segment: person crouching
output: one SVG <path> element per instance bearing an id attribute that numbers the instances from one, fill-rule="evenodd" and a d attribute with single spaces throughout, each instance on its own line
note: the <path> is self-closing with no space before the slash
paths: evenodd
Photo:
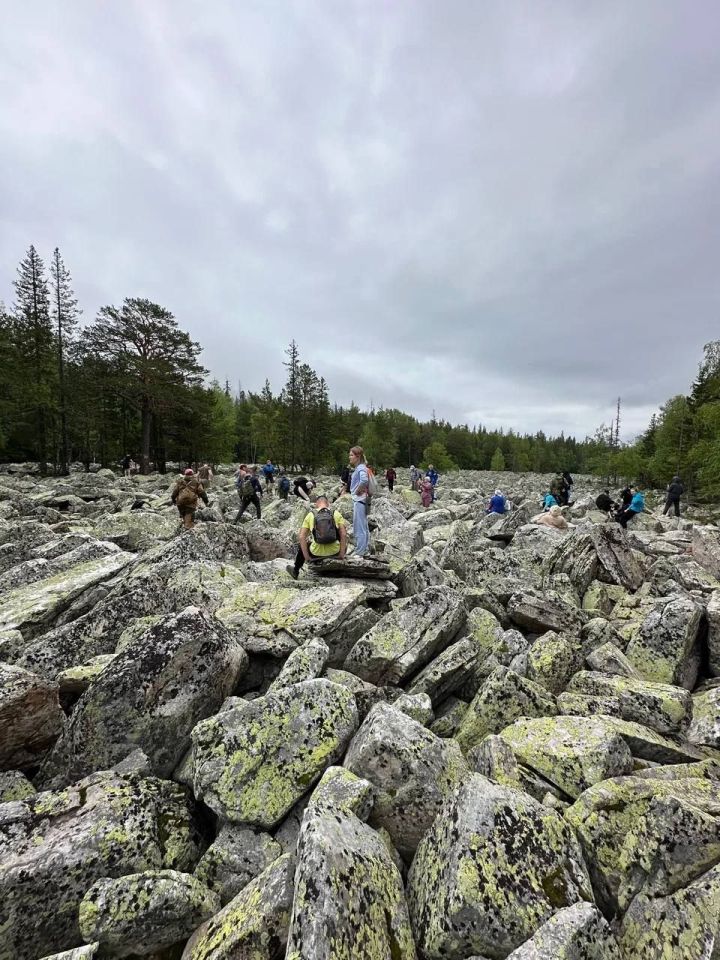
<path id="1" fill-rule="evenodd" d="M 314 509 L 308 512 L 299 531 L 299 546 L 294 565 L 288 565 L 286 569 L 294 579 L 298 578 L 299 572 L 305 563 L 321 560 L 329 557 L 346 558 L 347 534 L 345 520 L 339 511 L 331 509 L 328 497 L 318 496 L 315 502 Z"/>

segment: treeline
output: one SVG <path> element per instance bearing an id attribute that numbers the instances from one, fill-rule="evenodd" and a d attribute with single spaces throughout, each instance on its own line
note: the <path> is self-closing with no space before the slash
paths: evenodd
<path id="1" fill-rule="evenodd" d="M 14 304 L 6 310 L 0 303 L 0 344 L 5 362 L 0 366 L 0 456 L 4 461 L 34 460 L 62 472 L 74 461 L 115 465 L 127 452 L 146 469 L 164 469 L 165 461 L 255 462 L 270 458 L 287 469 L 338 469 L 346 462 L 348 447 L 359 442 L 365 447 L 370 461 L 378 467 L 434 464 L 441 471 L 455 468 L 550 472 L 565 469 L 582 472 L 602 459 L 603 448 L 596 438 L 581 442 L 565 436 L 525 435 L 465 425 L 454 426 L 441 419 L 423 422 L 397 409 L 362 410 L 355 404 L 345 407 L 332 404 L 325 379 L 302 360 L 294 340 L 286 351 L 286 382 L 278 394 L 267 381 L 262 391 L 232 393 L 228 383 L 209 382 L 200 360 L 201 346 L 179 327 L 171 312 L 145 299 L 127 298 L 120 307 L 106 305 L 84 326 L 69 274 L 58 249 L 53 252 L 49 273 L 35 248 L 31 246 L 16 272 Z"/>
<path id="2" fill-rule="evenodd" d="M 594 438 L 588 442 L 587 460 L 590 471 L 609 477 L 636 478 L 647 487 L 664 488 L 674 475 L 679 475 L 687 489 L 700 499 L 713 499 L 720 496 L 720 339 L 705 345 L 697 376 L 688 395 L 677 395 L 669 399 L 652 418 L 646 430 L 633 444 L 618 445 L 612 427 L 601 427 Z"/>

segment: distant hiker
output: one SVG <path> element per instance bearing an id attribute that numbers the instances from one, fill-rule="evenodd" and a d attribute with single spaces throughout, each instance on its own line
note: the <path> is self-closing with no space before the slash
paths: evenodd
<path id="1" fill-rule="evenodd" d="M 561 504 L 563 497 L 564 481 L 561 475 L 556 475 L 550 483 L 550 494 L 554 497 L 557 504 Z"/>
<path id="2" fill-rule="evenodd" d="M 567 521 L 563 516 L 559 505 L 551 506 L 550 511 L 539 514 L 531 519 L 531 523 L 539 525 L 544 525 L 559 529 L 568 529 L 569 525 Z"/>
<path id="3" fill-rule="evenodd" d="M 414 490 L 418 490 L 418 482 L 421 476 L 420 470 L 411 464 L 409 477 L 410 479 L 410 488 Z"/>
<path id="4" fill-rule="evenodd" d="M 194 476 L 192 469 L 188 468 L 184 471 L 184 475 L 177 480 L 171 496 L 172 501 L 177 507 L 185 530 L 192 528 L 199 497 L 207 506 L 209 502 L 207 495 L 199 479 Z"/>
<path id="5" fill-rule="evenodd" d="M 389 467 L 386 471 L 385 475 L 388 485 L 389 492 L 393 492 L 394 485 L 397 475 L 395 470 L 393 467 Z"/>
<path id="6" fill-rule="evenodd" d="M 609 490 L 606 489 L 598 495 L 595 502 L 597 509 L 603 512 L 608 513 L 613 511 L 616 509 L 616 505 L 609 495 Z"/>
<path id="7" fill-rule="evenodd" d="M 308 512 L 304 519 L 299 532 L 299 546 L 294 565 L 288 565 L 286 569 L 294 579 L 298 578 L 299 571 L 306 562 L 311 562 L 330 557 L 345 558 L 347 546 L 347 534 L 345 520 L 339 511 L 331 509 L 327 496 L 318 496 L 313 509 Z"/>
<path id="8" fill-rule="evenodd" d="M 634 488 L 627 486 L 620 492 L 621 504 L 622 509 L 627 509 L 632 499 L 633 495 Z"/>
<path id="9" fill-rule="evenodd" d="M 493 513 L 500 514 L 504 514 L 506 510 L 506 500 L 501 490 L 496 489 L 493 496 L 491 497 L 488 509 L 486 511 L 487 514 Z"/>
<path id="10" fill-rule="evenodd" d="M 271 490 L 274 483 L 276 469 L 271 460 L 272 459 L 268 459 L 262 469 L 262 473 L 264 477 L 267 491 Z"/>
<path id="11" fill-rule="evenodd" d="M 427 479 L 429 479 L 432 486 L 432 501 L 435 502 L 435 489 L 439 479 L 439 475 L 432 464 L 429 464 L 425 475 Z"/>
<path id="12" fill-rule="evenodd" d="M 289 493 L 291 484 L 289 479 L 286 475 L 285 471 L 281 471 L 278 484 L 278 492 L 281 499 L 287 500 Z"/>
<path id="13" fill-rule="evenodd" d="M 667 498 L 663 512 L 663 516 L 667 514 L 673 507 L 676 518 L 680 516 L 680 499 L 685 490 L 679 476 L 675 476 L 667 488 Z"/>
<path id="14" fill-rule="evenodd" d="M 423 507 L 428 508 L 433 501 L 433 488 L 430 479 L 426 476 L 420 481 L 420 489 L 421 499 Z"/>
<path id="15" fill-rule="evenodd" d="M 627 508 L 620 510 L 616 516 L 616 520 L 626 530 L 628 522 L 640 513 L 644 511 L 645 507 L 644 496 L 640 491 L 633 487 L 631 487 L 632 498 Z"/>
<path id="16" fill-rule="evenodd" d="M 255 466 L 251 466 L 236 480 L 236 485 L 241 502 L 240 507 L 233 522 L 238 523 L 242 515 L 250 504 L 254 504 L 257 514 L 257 519 L 261 519 L 261 507 L 259 497 L 262 497 L 263 493 L 262 488 L 258 479 Z"/>
<path id="17" fill-rule="evenodd" d="M 342 484 L 339 495 L 341 496 L 350 492 L 351 474 L 351 469 L 347 465 L 342 468 L 340 476 Z"/>
<path id="18" fill-rule="evenodd" d="M 564 471 L 561 476 L 563 481 L 562 494 L 562 501 L 564 505 L 568 505 L 570 501 L 570 498 L 574 481 L 571 475 L 568 471 Z"/>
<path id="19" fill-rule="evenodd" d="M 132 462 L 132 459 L 128 453 L 122 459 L 120 463 L 124 476 L 129 477 L 130 475 L 130 470 Z"/>
<path id="20" fill-rule="evenodd" d="M 368 500 L 370 480 L 362 447 L 354 446 L 349 453 L 349 462 L 353 470 L 351 480 L 350 490 L 353 502 L 353 530 L 355 542 L 355 550 L 354 555 L 361 557 L 366 555 L 369 549 L 368 506 Z"/>
<path id="21" fill-rule="evenodd" d="M 310 501 L 310 493 L 314 487 L 314 482 L 310 479 L 303 476 L 293 480 L 293 491 L 296 497 L 297 497 L 308 502 Z"/>
<path id="22" fill-rule="evenodd" d="M 208 488 L 214 476 L 211 468 L 207 462 L 204 462 L 198 471 L 198 476 L 205 488 Z"/>
<path id="23" fill-rule="evenodd" d="M 544 511 L 548 511 L 554 506 L 558 506 L 558 502 L 556 498 L 552 492 L 547 492 L 544 498 L 543 507 Z"/>

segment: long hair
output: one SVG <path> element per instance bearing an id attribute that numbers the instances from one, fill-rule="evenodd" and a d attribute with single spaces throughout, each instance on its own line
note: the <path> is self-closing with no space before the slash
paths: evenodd
<path id="1" fill-rule="evenodd" d="M 365 463 L 366 462 L 363 448 L 359 446 L 353 446 L 350 451 L 360 458 L 361 462 Z"/>

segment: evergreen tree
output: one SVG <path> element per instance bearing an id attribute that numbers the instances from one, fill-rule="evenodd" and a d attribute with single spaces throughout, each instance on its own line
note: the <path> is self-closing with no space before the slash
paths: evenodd
<path id="1" fill-rule="evenodd" d="M 62 474 L 67 474 L 69 457 L 66 400 L 65 377 L 65 364 L 67 347 L 73 337 L 77 324 L 79 313 L 75 296 L 70 284 L 71 277 L 63 262 L 58 248 L 56 246 L 51 263 L 51 277 L 52 285 L 51 310 L 57 337 L 58 381 L 58 391 L 60 422 L 60 466 Z"/>
<path id="2" fill-rule="evenodd" d="M 490 470 L 498 472 L 506 470 L 506 462 L 501 448 L 498 446 L 493 454 L 490 465 Z"/>
<path id="3" fill-rule="evenodd" d="M 426 468 L 431 464 L 440 472 L 445 472 L 458 469 L 458 467 L 449 455 L 444 445 L 439 441 L 434 441 L 427 446 L 423 453 L 422 460 L 422 466 Z"/>

